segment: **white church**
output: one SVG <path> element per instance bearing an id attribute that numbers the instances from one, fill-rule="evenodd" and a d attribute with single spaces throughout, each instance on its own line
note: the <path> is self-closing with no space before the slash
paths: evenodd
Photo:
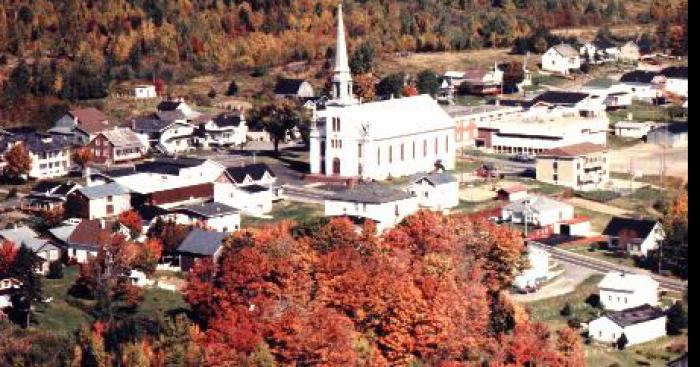
<path id="1" fill-rule="evenodd" d="M 382 180 L 392 177 L 400 177 L 433 170 L 438 163 L 447 170 L 453 169 L 455 164 L 455 123 L 430 95 L 423 95 L 361 104 L 352 94 L 352 78 L 349 67 L 341 4 L 338 9 L 337 41 L 332 95 L 324 110 L 316 111 L 310 134 L 310 160 L 311 174 L 342 177 Z"/>

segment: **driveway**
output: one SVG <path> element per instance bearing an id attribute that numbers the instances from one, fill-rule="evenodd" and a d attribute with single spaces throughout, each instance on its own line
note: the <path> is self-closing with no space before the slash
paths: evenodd
<path id="1" fill-rule="evenodd" d="M 525 303 L 537 301 L 562 295 L 572 292 L 584 281 L 596 272 L 587 268 L 572 264 L 566 263 L 560 263 L 564 271 L 558 278 L 542 287 L 536 293 L 522 294 L 511 294 L 512 299 L 519 302 Z"/>

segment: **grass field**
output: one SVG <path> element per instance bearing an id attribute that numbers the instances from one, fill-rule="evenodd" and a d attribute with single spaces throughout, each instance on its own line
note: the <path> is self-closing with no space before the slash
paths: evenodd
<path id="1" fill-rule="evenodd" d="M 651 217 L 656 217 L 661 215 L 654 207 L 654 205 L 657 201 L 662 200 L 667 197 L 668 193 L 664 191 L 648 187 L 644 187 L 637 190 L 631 194 L 623 197 L 612 200 L 607 204 L 617 207 L 636 213 Z"/>
<path id="2" fill-rule="evenodd" d="M 78 267 L 66 267 L 64 271 L 64 277 L 60 279 L 42 279 L 45 298 L 52 298 L 52 302 L 36 305 L 32 320 L 34 327 L 59 333 L 70 334 L 79 328 L 90 324 L 95 319 L 89 312 L 95 301 L 79 299 L 68 294 L 70 288 L 79 274 Z M 143 290 L 143 299 L 135 311 L 134 315 L 139 315 L 153 317 L 158 314 L 187 309 L 187 305 L 180 293 L 154 288 Z"/>
<path id="3" fill-rule="evenodd" d="M 608 214 L 577 207 L 575 207 L 574 212 L 576 216 L 585 216 L 590 218 L 591 224 L 591 230 L 598 233 L 602 232 L 605 227 L 612 217 L 613 216 Z"/>
<path id="4" fill-rule="evenodd" d="M 628 366 L 641 365 L 657 367 L 665 366 L 667 362 L 680 354 L 671 352 L 666 348 L 673 344 L 687 345 L 687 333 L 676 336 L 668 336 L 646 343 L 629 347 L 624 350 L 617 350 L 604 345 L 595 344 L 585 345 L 584 349 L 587 357 L 587 366 L 606 367 L 615 364 L 619 366 Z M 533 319 L 543 322 L 554 330 L 567 325 L 567 317 L 561 316 L 560 312 L 568 302 L 571 307 L 573 317 L 577 317 L 584 323 L 604 312 L 584 302 L 590 295 L 598 293 L 597 284 L 602 280 L 602 275 L 593 275 L 576 288 L 573 292 L 564 295 L 530 303 L 525 306 L 530 312 Z"/>
<path id="5" fill-rule="evenodd" d="M 299 222 L 311 219 L 315 217 L 323 216 L 323 206 L 320 204 L 305 203 L 289 201 L 282 201 L 282 202 L 274 204 L 273 210 L 268 214 L 273 218 L 256 218 L 248 216 L 244 216 L 241 221 L 241 228 L 252 227 L 259 227 L 268 224 L 272 224 L 281 220 L 288 219 Z"/>
<path id="6" fill-rule="evenodd" d="M 658 106 L 638 101 L 634 101 L 631 105 L 626 108 L 614 111 L 608 113 L 610 125 L 622 120 L 626 120 L 629 113 L 632 113 L 632 119 L 635 121 L 654 121 L 661 122 L 669 120 L 669 115 L 667 109 L 662 106 Z"/>

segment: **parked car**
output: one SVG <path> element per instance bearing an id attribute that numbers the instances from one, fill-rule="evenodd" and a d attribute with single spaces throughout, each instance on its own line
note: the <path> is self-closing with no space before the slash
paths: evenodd
<path id="1" fill-rule="evenodd" d="M 525 154 L 527 153 L 519 153 L 514 156 L 514 160 L 520 162 L 531 162 L 535 161 L 535 157 L 531 155 Z"/>

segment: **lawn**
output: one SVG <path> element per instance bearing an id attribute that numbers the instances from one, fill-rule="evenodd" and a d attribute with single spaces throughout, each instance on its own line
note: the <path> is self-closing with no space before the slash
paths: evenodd
<path id="1" fill-rule="evenodd" d="M 585 345 L 584 349 L 587 357 L 587 366 L 610 366 L 615 363 L 619 366 L 625 366 L 644 365 L 658 367 L 664 366 L 667 361 L 676 357 L 680 353 L 668 352 L 667 347 L 673 344 L 687 344 L 687 333 L 676 336 L 668 336 L 660 338 L 651 342 L 629 347 L 622 351 L 599 344 Z M 597 285 L 603 277 L 598 274 L 587 279 L 572 292 L 567 294 L 526 304 L 525 307 L 530 310 L 531 317 L 546 324 L 553 330 L 558 329 L 567 325 L 567 317 L 561 316 L 560 312 L 568 302 L 572 310 L 572 317 L 577 317 L 584 323 L 604 312 L 584 302 L 590 295 L 598 293 Z"/>
<path id="2" fill-rule="evenodd" d="M 551 75 L 537 74 L 532 77 L 532 82 L 533 86 L 538 86 L 545 85 L 556 86 L 565 83 L 567 79 L 560 77 Z"/>
<path id="3" fill-rule="evenodd" d="M 632 267 L 636 266 L 634 259 L 627 256 L 622 256 L 614 251 L 603 249 L 598 246 L 597 241 L 592 243 L 580 243 L 570 246 L 563 245 L 559 247 L 582 255 L 594 258 L 616 264 Z"/>
<path id="4" fill-rule="evenodd" d="M 64 268 L 64 277 L 60 279 L 42 279 L 44 296 L 53 298 L 51 302 L 37 305 L 32 320 L 35 327 L 59 333 L 70 334 L 80 327 L 90 324 L 94 319 L 90 313 L 90 309 L 94 301 L 80 299 L 69 295 L 68 291 L 80 272 L 76 266 Z M 134 315 L 153 317 L 160 313 L 174 312 L 188 308 L 181 294 L 156 288 L 143 289 L 143 299 L 136 310 Z"/>
<path id="5" fill-rule="evenodd" d="M 619 121 L 626 120 L 629 113 L 632 113 L 632 119 L 635 121 L 666 121 L 670 118 L 666 107 L 638 101 L 634 101 L 631 105 L 626 108 L 614 111 L 608 112 L 610 123 L 613 124 Z"/>
<path id="6" fill-rule="evenodd" d="M 305 203 L 290 201 L 284 201 L 275 204 L 270 214 L 273 218 L 257 218 L 248 216 L 244 216 L 241 221 L 241 228 L 255 227 L 259 227 L 266 224 L 272 224 L 281 220 L 286 219 L 294 220 L 299 222 L 311 219 L 315 217 L 323 216 L 323 206 L 320 204 Z"/>
<path id="7" fill-rule="evenodd" d="M 476 106 L 485 104 L 486 100 L 483 97 L 471 95 L 460 95 L 454 97 L 454 102 L 459 105 L 470 106 Z"/>
<path id="8" fill-rule="evenodd" d="M 589 218 L 591 223 L 591 230 L 598 233 L 602 232 L 612 217 L 612 215 L 582 208 L 576 207 L 575 206 L 574 211 L 575 216 L 585 216 Z"/>
<path id="9" fill-rule="evenodd" d="M 645 187 L 634 191 L 634 192 L 629 195 L 609 201 L 608 204 L 614 206 L 636 213 L 651 217 L 655 217 L 661 215 L 654 207 L 658 200 L 663 200 L 669 194 L 661 190 L 649 187 Z"/>

